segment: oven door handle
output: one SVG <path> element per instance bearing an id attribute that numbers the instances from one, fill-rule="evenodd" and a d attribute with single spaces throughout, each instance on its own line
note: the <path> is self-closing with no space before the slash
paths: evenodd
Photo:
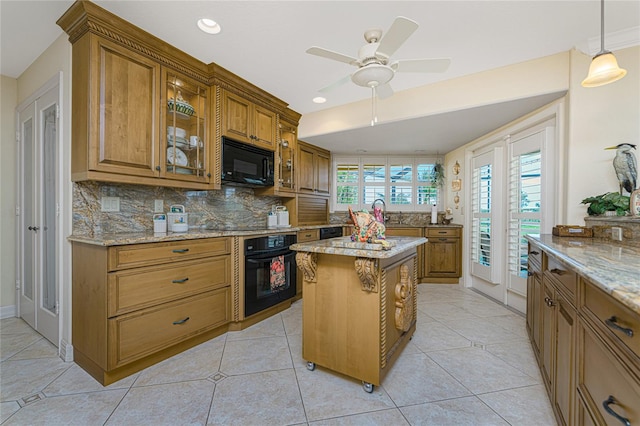
<path id="1" fill-rule="evenodd" d="M 245 260 L 250 263 L 262 263 L 265 261 L 270 260 L 274 258 L 282 255 L 286 258 L 292 257 L 296 256 L 294 251 L 287 250 L 285 251 L 281 251 L 269 254 L 265 256 L 255 257 L 251 257 L 245 256 Z"/>

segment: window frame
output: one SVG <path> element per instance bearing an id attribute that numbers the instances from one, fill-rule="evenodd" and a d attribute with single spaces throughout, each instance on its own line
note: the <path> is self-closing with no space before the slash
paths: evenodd
<path id="1" fill-rule="evenodd" d="M 431 204 L 416 204 L 418 197 L 417 189 L 420 183 L 417 174 L 418 165 L 444 163 L 444 158 L 440 156 L 423 156 L 419 157 L 398 155 L 390 156 L 373 155 L 355 156 L 339 156 L 332 157 L 332 178 L 335 191 L 331 198 L 331 212 L 347 212 L 349 205 L 354 210 L 371 209 L 371 203 L 365 203 L 364 187 L 368 184 L 364 180 L 364 166 L 374 164 L 385 165 L 385 181 L 378 183 L 371 182 L 368 186 L 384 186 L 384 198 L 387 211 L 393 211 L 420 212 L 431 211 Z M 357 186 L 358 196 L 358 204 L 338 204 L 338 186 Z M 390 204 L 391 187 L 411 187 L 411 204 Z M 338 169 L 339 165 L 358 165 L 358 183 L 338 182 Z M 391 167 L 399 165 L 407 166 L 411 164 L 412 170 L 411 182 L 391 182 Z M 438 211 L 443 209 L 444 188 L 436 188 L 437 205 Z"/>

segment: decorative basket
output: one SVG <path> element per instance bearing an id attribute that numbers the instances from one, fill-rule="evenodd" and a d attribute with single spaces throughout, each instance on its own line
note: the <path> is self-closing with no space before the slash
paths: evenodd
<path id="1" fill-rule="evenodd" d="M 567 237 L 584 237 L 589 238 L 593 237 L 593 229 L 586 227 L 574 225 L 558 225 L 552 228 L 552 233 L 554 236 Z"/>

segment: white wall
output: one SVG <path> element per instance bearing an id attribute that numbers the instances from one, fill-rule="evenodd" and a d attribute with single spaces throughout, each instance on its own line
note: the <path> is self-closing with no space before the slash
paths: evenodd
<path id="1" fill-rule="evenodd" d="M 568 118 L 567 175 L 567 196 L 565 202 L 567 214 L 565 223 L 583 225 L 587 207 L 579 202 L 589 196 L 618 191 L 618 182 L 612 164 L 616 151 L 604 151 L 605 147 L 614 146 L 624 142 L 636 144 L 640 150 L 640 46 L 634 46 L 614 52 L 620 66 L 628 71 L 627 75 L 619 81 L 595 88 L 583 88 L 580 83 L 586 76 L 591 58 L 577 51 L 571 51 L 571 71 L 569 113 Z"/>
<path id="2" fill-rule="evenodd" d="M 16 254 L 15 249 L 15 232 L 16 224 L 15 207 L 16 193 L 15 189 L 16 171 L 15 108 L 17 104 L 17 97 L 18 91 L 17 80 L 6 76 L 0 76 L 0 152 L 3 152 L 0 156 L 0 318 L 15 316 L 15 282 L 16 278 L 15 269 Z"/>

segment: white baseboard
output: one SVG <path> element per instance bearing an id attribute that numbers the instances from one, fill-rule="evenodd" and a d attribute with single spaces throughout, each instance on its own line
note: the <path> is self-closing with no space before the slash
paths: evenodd
<path id="1" fill-rule="evenodd" d="M 73 346 L 67 342 L 63 339 L 60 342 L 59 355 L 62 360 L 66 362 L 72 362 L 73 360 Z"/>
<path id="2" fill-rule="evenodd" d="M 11 317 L 15 317 L 16 315 L 16 309 L 15 305 L 9 305 L 5 306 L 1 306 L 0 309 L 0 319 L 10 318 Z"/>

